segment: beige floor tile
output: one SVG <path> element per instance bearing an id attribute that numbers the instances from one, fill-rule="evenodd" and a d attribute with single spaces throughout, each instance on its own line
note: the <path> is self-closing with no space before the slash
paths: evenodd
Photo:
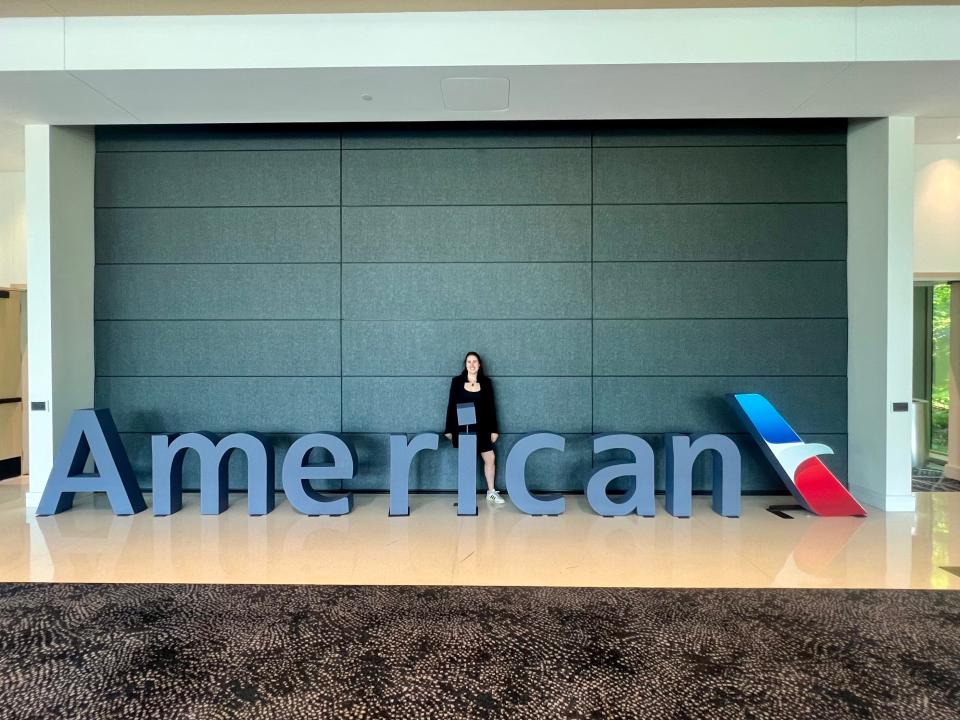
<path id="1" fill-rule="evenodd" d="M 676 587 L 868 587 L 960 589 L 960 578 L 940 568 L 960 565 L 960 493 L 921 493 L 914 513 L 888 513 L 873 510 L 868 518 L 818 518 L 797 512 L 789 521 L 765 511 L 769 504 L 788 504 L 790 498 L 744 497 L 742 518 L 722 518 L 711 511 L 708 497 L 695 497 L 693 517 L 679 520 L 667 514 L 659 497 L 656 517 L 603 518 L 591 512 L 582 496 L 567 496 L 567 511 L 559 517 L 530 517 L 519 512 L 511 503 L 493 508 L 480 497 L 477 517 L 457 517 L 454 494 L 413 495 L 410 517 L 389 518 L 386 494 L 356 494 L 354 512 L 339 518 L 299 515 L 279 494 L 277 508 L 266 517 L 248 517 L 244 495 L 232 496 L 229 510 L 218 516 L 201 516 L 198 494 L 186 494 L 183 511 L 158 519 L 147 512 L 131 517 L 115 517 L 104 496 L 78 496 L 74 510 L 40 519 L 24 507 L 25 482 L 0 482 L 0 581 L 522 585 Z"/>

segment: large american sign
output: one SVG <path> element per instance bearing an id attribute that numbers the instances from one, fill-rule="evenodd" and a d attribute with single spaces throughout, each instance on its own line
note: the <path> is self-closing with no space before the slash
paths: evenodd
<path id="1" fill-rule="evenodd" d="M 274 448 L 268 439 L 256 433 L 235 433 L 222 437 L 203 432 L 152 436 L 153 515 L 167 516 L 182 509 L 184 456 L 191 451 L 198 455 L 200 467 L 200 513 L 217 515 L 228 508 L 227 461 L 233 452 L 245 454 L 248 477 L 248 514 L 264 515 L 274 510 L 275 482 Z M 59 448 L 36 514 L 49 516 L 71 508 L 75 492 L 106 492 L 115 514 L 132 515 L 147 507 L 111 414 L 106 408 L 74 411 Z M 833 451 L 826 446 L 804 444 L 768 401 L 760 395 L 735 395 L 730 398 L 790 489 L 809 510 L 820 515 L 866 515 L 861 506 L 815 456 Z M 353 511 L 353 493 L 326 494 L 313 489 L 312 480 L 351 480 L 356 474 L 359 459 L 348 440 L 334 433 L 317 432 L 299 437 L 286 452 L 281 469 L 281 487 L 295 510 L 310 516 L 340 516 Z M 665 435 L 665 508 L 676 517 L 690 517 L 692 506 L 692 480 L 694 461 L 705 452 L 713 457 L 712 511 L 726 517 L 739 517 L 741 509 L 741 455 L 731 438 L 718 434 L 701 435 L 669 434 Z M 654 516 L 654 451 L 648 442 L 635 434 L 613 433 L 593 436 L 594 455 L 614 450 L 627 451 L 633 460 L 611 462 L 594 469 L 583 485 L 589 507 L 602 516 Z M 540 451 L 564 452 L 565 439 L 558 434 L 544 432 L 525 435 L 514 444 L 506 458 L 506 490 L 514 506 L 530 515 L 559 515 L 565 511 L 565 497 L 555 495 L 530 492 L 524 475 L 529 456 Z M 423 432 L 411 438 L 397 433 L 389 437 L 389 515 L 409 516 L 409 470 L 416 454 L 439 450 L 439 434 Z M 457 515 L 476 515 L 477 455 L 475 434 L 461 432 L 458 450 Z M 627 478 L 629 490 L 621 496 L 611 497 L 608 487 L 618 478 Z M 471 404 L 457 408 L 461 426 L 473 425 Z M 309 462 L 314 450 L 325 450 L 331 460 L 324 463 Z M 95 472 L 83 473 L 91 458 Z"/>

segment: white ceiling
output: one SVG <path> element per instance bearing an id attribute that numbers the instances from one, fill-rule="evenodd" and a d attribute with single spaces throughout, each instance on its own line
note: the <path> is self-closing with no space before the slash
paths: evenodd
<path id="1" fill-rule="evenodd" d="M 97 18 L 0 21 L 0 170 L 22 169 L 22 135 L 14 126 L 30 123 L 73 124 L 446 121 L 485 120 L 838 117 L 916 116 L 939 119 L 918 124 L 918 142 L 957 142 L 952 118 L 960 117 L 960 48 L 953 30 L 960 30 L 960 9 L 923 8 L 790 10 L 658 11 L 628 13 L 462 13 L 406 15 L 197 18 Z M 443 103 L 444 78 L 505 78 L 509 85 L 509 106 L 493 111 L 451 111 Z M 534 32 L 549 36 L 549 40 L 531 42 Z"/>
<path id="2" fill-rule="evenodd" d="M 890 4 L 890 0 L 133 0 L 0 0 L 0 17 L 101 16 L 126 15 L 130 16 L 259 14 L 443 12 L 481 10 L 487 11 L 655 8 L 698 8 L 816 6 L 862 6 Z M 934 0 L 895 0 L 898 5 L 941 4 Z"/>

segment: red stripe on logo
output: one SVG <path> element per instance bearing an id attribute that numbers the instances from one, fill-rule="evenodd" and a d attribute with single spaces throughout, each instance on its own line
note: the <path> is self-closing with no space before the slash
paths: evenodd
<path id="1" fill-rule="evenodd" d="M 820 516 L 867 516 L 866 511 L 822 462 L 818 457 L 810 457 L 797 467 L 794 483 L 799 493 L 807 503 L 811 511 Z"/>

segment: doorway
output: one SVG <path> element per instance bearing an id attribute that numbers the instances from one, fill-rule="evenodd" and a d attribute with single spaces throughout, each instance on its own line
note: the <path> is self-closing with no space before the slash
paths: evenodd
<path id="1" fill-rule="evenodd" d="M 930 283 L 915 287 L 914 296 L 914 468 L 914 491 L 960 491 L 960 481 L 943 477 L 943 470 L 948 458 L 948 447 L 950 404 L 951 352 L 950 348 L 951 324 L 951 294 L 960 290 L 950 283 Z"/>
<path id="2" fill-rule="evenodd" d="M 26 415 L 24 409 L 26 390 L 26 365 L 24 327 L 25 291 L 21 288 L 0 288 L 0 480 L 19 476 L 26 473 Z"/>

